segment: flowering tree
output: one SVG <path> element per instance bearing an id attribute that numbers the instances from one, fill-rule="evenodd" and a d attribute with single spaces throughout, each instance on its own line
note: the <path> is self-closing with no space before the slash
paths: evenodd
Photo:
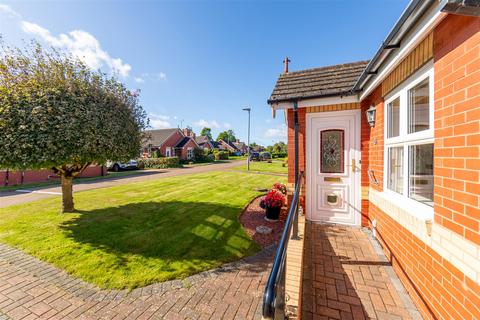
<path id="1" fill-rule="evenodd" d="M 138 102 L 137 94 L 133 94 L 115 79 L 98 72 L 93 72 L 81 61 L 67 54 L 52 50 L 46 50 L 36 43 L 24 50 L 10 48 L 2 45 L 0 57 L 0 167 L 15 169 L 51 168 L 60 176 L 62 188 L 63 212 L 74 212 L 72 188 L 72 179 L 93 163 L 103 164 L 108 160 L 127 160 L 138 155 L 144 130 L 148 125 L 146 114 Z"/>

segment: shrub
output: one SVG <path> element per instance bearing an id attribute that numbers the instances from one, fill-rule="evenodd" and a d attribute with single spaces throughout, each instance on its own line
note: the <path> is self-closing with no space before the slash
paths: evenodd
<path id="1" fill-rule="evenodd" d="M 218 151 L 213 153 L 215 158 L 215 160 L 228 160 L 229 158 L 229 152 L 227 151 Z"/>
<path id="2" fill-rule="evenodd" d="M 158 151 L 160 150 L 154 150 L 152 153 L 152 158 L 160 158 L 161 156 L 160 152 Z"/>
<path id="3" fill-rule="evenodd" d="M 212 162 L 213 160 L 215 160 L 208 156 L 208 149 L 198 148 L 193 149 L 195 162 L 199 163 Z"/>
<path id="4" fill-rule="evenodd" d="M 148 168 L 162 169 L 167 168 L 177 168 L 182 166 L 180 162 L 178 157 L 165 157 L 161 158 L 141 158 L 137 160 L 138 166 L 149 169 Z"/>

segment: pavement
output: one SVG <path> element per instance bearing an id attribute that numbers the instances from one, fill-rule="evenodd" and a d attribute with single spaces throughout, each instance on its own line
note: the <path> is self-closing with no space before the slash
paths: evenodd
<path id="1" fill-rule="evenodd" d="M 302 320 L 325 319 L 362 319 L 400 320 L 404 319 L 421 320 L 421 316 L 379 245 L 366 230 L 356 227 L 307 223 L 305 233 L 305 242 L 302 291 Z"/>
<path id="2" fill-rule="evenodd" d="M 263 292 L 273 259 L 275 248 L 270 246 L 256 255 L 243 260 L 227 264 L 219 268 L 194 275 L 182 280 L 167 281 L 132 290 L 103 290 L 73 277 L 49 264 L 6 245 L 0 243 L 0 320 L 61 319 L 163 319 L 167 320 L 200 319 L 261 319 L 261 308 Z"/>
<path id="3" fill-rule="evenodd" d="M 77 183 L 74 182 L 73 191 L 76 192 L 109 187 L 136 182 L 147 181 L 183 175 L 227 170 L 242 164 L 242 160 L 223 163 L 219 163 L 181 168 L 163 169 L 157 170 L 153 169 L 149 170 L 139 170 L 137 174 L 120 177 L 110 178 L 104 178 L 96 180 L 84 181 Z M 27 184 L 24 188 L 14 191 L 0 191 L 0 208 L 51 197 L 57 197 L 61 196 L 61 190 L 60 186 L 52 186 L 29 188 Z"/>

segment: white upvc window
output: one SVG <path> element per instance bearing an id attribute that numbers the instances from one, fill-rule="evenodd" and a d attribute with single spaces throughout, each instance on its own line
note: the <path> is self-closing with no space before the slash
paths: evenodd
<path id="1" fill-rule="evenodd" d="M 434 112 L 434 82 L 433 63 L 430 62 L 414 74 L 386 97 L 384 106 L 385 114 L 384 190 L 389 196 L 405 205 L 428 215 L 433 215 L 433 176 Z"/>
<path id="2" fill-rule="evenodd" d="M 171 151 L 171 147 L 167 147 L 166 150 L 166 157 L 171 157 L 172 156 Z"/>
<path id="3" fill-rule="evenodd" d="M 187 159 L 192 159 L 193 157 L 193 148 L 189 147 L 187 150 Z"/>

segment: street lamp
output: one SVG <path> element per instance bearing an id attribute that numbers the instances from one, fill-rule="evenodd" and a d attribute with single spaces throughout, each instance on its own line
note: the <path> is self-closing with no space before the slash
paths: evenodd
<path id="1" fill-rule="evenodd" d="M 250 116 L 251 108 L 247 108 L 249 107 L 241 109 L 244 111 L 247 111 L 248 113 L 248 128 L 247 145 L 247 171 L 251 170 L 250 169 Z"/>

